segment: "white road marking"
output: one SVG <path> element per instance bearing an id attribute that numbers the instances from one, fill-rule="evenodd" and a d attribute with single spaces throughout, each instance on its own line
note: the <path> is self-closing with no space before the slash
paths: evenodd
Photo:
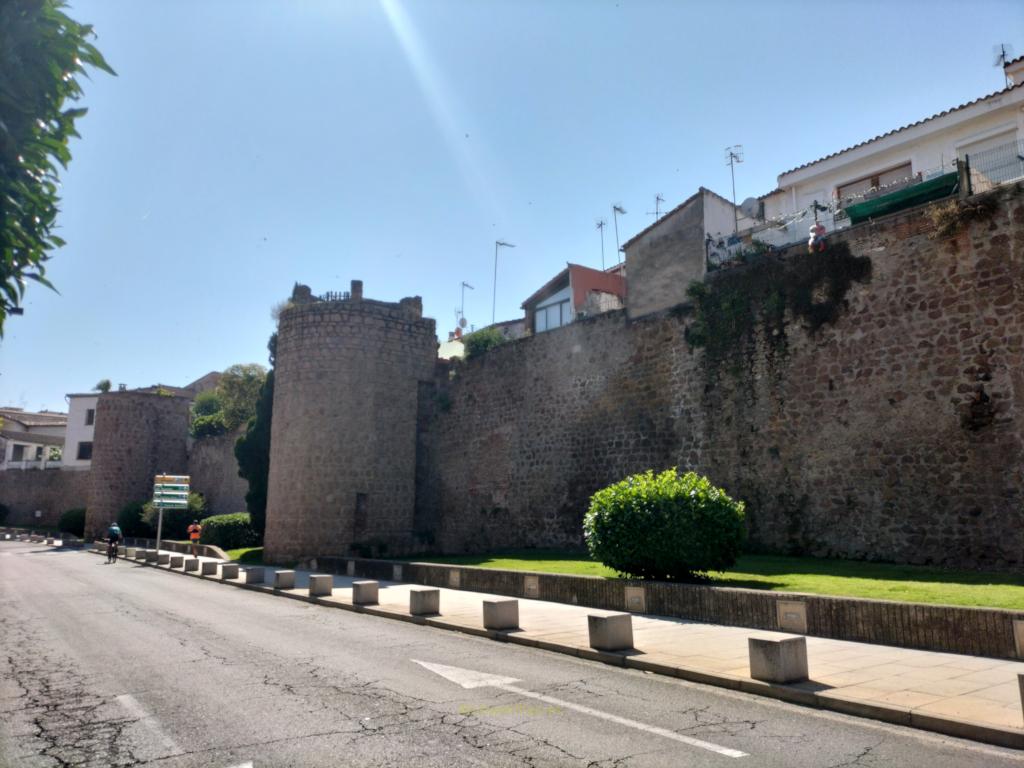
<path id="1" fill-rule="evenodd" d="M 520 682 L 516 679 L 441 664 L 410 659 L 415 663 L 467 689 L 483 687 L 491 687 L 575 711 L 618 724 L 734 758 L 745 757 L 747 753 L 698 739 L 685 736 L 663 728 L 642 723 L 584 706 L 520 688 L 511 683 Z"/>
<path id="2" fill-rule="evenodd" d="M 235 765 L 227 767 L 229 768 L 254 768 L 254 764 L 251 760 L 246 762 Z"/>
<path id="3" fill-rule="evenodd" d="M 117 701 L 155 736 L 161 741 L 170 754 L 183 754 L 184 750 L 167 734 L 159 724 L 131 694 L 124 694 L 116 697 Z"/>

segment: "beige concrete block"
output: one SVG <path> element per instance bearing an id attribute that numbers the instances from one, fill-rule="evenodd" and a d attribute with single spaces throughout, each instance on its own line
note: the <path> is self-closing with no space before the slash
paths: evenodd
<path id="1" fill-rule="evenodd" d="M 518 599 L 484 599 L 483 604 L 483 624 L 485 629 L 498 630 L 518 629 L 519 625 L 519 618 Z"/>
<path id="2" fill-rule="evenodd" d="M 154 549 L 146 549 L 144 552 L 144 556 L 145 562 L 149 563 L 153 563 L 157 562 L 158 558 L 158 551 Z"/>
<path id="3" fill-rule="evenodd" d="M 448 587 L 454 589 L 459 589 L 461 585 L 461 571 L 457 569 L 450 569 L 448 572 Z"/>
<path id="4" fill-rule="evenodd" d="M 220 576 L 222 580 L 233 579 L 237 579 L 239 574 L 239 565 L 236 563 L 224 563 L 221 568 Z"/>
<path id="5" fill-rule="evenodd" d="M 807 634 L 807 605 L 802 601 L 789 601 L 781 600 L 776 602 L 777 623 L 781 631 L 802 634 Z"/>
<path id="6" fill-rule="evenodd" d="M 350 577 L 355 576 L 355 563 L 352 559 L 346 563 L 346 575 Z"/>
<path id="7" fill-rule="evenodd" d="M 392 572 L 392 580 L 397 582 L 402 581 L 403 577 L 403 565 L 393 565 Z"/>
<path id="8" fill-rule="evenodd" d="M 249 567 L 244 570 L 244 580 L 246 584 L 260 584 L 264 583 L 265 577 L 265 569 L 262 567 Z"/>
<path id="9" fill-rule="evenodd" d="M 426 587 L 413 587 L 410 592 L 409 598 L 410 598 L 409 608 L 411 615 L 427 615 L 439 613 L 440 597 L 440 593 L 439 589 Z"/>
<path id="10" fill-rule="evenodd" d="M 333 576 L 328 574 L 311 574 L 309 577 L 309 593 L 310 597 L 329 596 L 333 594 Z"/>
<path id="11" fill-rule="evenodd" d="M 627 586 L 624 588 L 625 608 L 626 611 L 637 613 L 646 613 L 645 589 L 641 586 Z"/>
<path id="12" fill-rule="evenodd" d="M 1018 674 L 1018 686 L 1021 698 L 1022 714 L 1024 714 L 1024 674 Z"/>
<path id="13" fill-rule="evenodd" d="M 146 550 L 143 548 L 136 548 L 134 559 L 141 561 L 144 561 L 146 557 Z"/>
<path id="14" fill-rule="evenodd" d="M 184 572 L 191 572 L 198 571 L 200 566 L 200 562 L 198 558 L 185 558 L 184 565 Z"/>
<path id="15" fill-rule="evenodd" d="M 1017 657 L 1024 659 L 1024 620 L 1012 620 L 1014 641 Z"/>
<path id="16" fill-rule="evenodd" d="M 531 574 L 524 575 L 524 596 L 531 599 L 539 599 L 539 576 Z"/>
<path id="17" fill-rule="evenodd" d="M 165 552 L 157 552 L 157 561 L 158 565 L 168 565 L 170 560 L 170 554 Z"/>
<path id="18" fill-rule="evenodd" d="M 137 554 L 137 548 L 133 547 L 126 547 L 124 556 L 125 558 L 134 559 Z"/>
<path id="19" fill-rule="evenodd" d="M 591 648 L 603 651 L 617 651 L 633 649 L 632 615 L 625 613 L 607 615 L 588 615 L 588 622 L 589 644 Z"/>
<path id="20" fill-rule="evenodd" d="M 379 603 L 379 582 L 374 580 L 361 580 L 353 582 L 353 604 L 358 605 L 373 605 Z"/>
<path id="21" fill-rule="evenodd" d="M 54 542 L 54 538 L 48 538 L 45 540 L 45 544 L 49 546 L 53 546 Z"/>
<path id="22" fill-rule="evenodd" d="M 182 568 L 184 563 L 185 559 L 183 555 L 171 555 L 169 559 L 169 567 L 173 569 L 176 568 Z"/>
<path id="23" fill-rule="evenodd" d="M 295 586 L 295 570 L 279 570 L 275 572 L 274 579 L 274 589 L 293 589 Z"/>
<path id="24" fill-rule="evenodd" d="M 775 683 L 789 683 L 808 680 L 808 666 L 806 646 L 806 639 L 802 637 L 779 639 L 772 637 L 749 637 L 748 643 L 750 662 L 750 676 L 755 679 Z"/>
<path id="25" fill-rule="evenodd" d="M 200 570 L 201 575 L 216 575 L 218 570 L 219 563 L 212 560 L 208 560 L 204 561 L 201 561 Z"/>

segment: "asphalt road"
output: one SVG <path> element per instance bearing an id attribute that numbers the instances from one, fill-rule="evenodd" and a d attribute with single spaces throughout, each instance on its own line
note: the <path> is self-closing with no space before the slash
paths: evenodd
<path id="1" fill-rule="evenodd" d="M 0 766 L 297 766 L 728 766 L 952 768 L 1022 766 L 1021 753 L 815 710 L 423 626 L 312 605 L 161 572 L 132 563 L 104 564 L 104 558 L 77 551 L 51 551 L 38 545 L 0 542 Z M 472 676 L 461 669 L 505 679 Z M 463 688 L 451 678 L 479 687 Z"/>

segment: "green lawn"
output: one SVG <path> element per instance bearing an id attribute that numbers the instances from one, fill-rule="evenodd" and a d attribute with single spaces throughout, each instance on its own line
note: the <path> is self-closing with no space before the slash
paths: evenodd
<path id="1" fill-rule="evenodd" d="M 248 547 L 243 548 L 227 550 L 226 553 L 231 561 L 237 562 L 241 564 L 252 565 L 263 565 L 263 547 Z"/>
<path id="2" fill-rule="evenodd" d="M 765 555 L 743 555 L 732 570 L 714 575 L 705 583 L 713 585 L 926 603 L 989 607 L 1024 610 L 1024 575 L 946 570 L 930 567 L 886 564 L 858 561 Z M 409 558 L 417 561 L 447 563 L 497 569 L 522 570 L 617 578 L 614 571 L 576 552 L 538 550 L 512 550 L 488 555 Z"/>

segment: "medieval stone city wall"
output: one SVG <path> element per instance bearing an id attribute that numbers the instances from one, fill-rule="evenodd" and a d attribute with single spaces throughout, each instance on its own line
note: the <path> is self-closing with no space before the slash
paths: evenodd
<path id="1" fill-rule="evenodd" d="M 94 444 L 90 474 L 91 478 L 85 530 L 87 535 L 103 530 L 127 503 L 151 499 L 154 476 L 159 473 L 186 474 L 188 469 L 187 440 L 189 425 L 189 398 L 128 391 L 104 393 L 98 398 L 95 422 Z"/>
<path id="2" fill-rule="evenodd" d="M 90 470 L 73 471 L 55 468 L 42 470 L 9 470 L 0 472 L 0 502 L 10 510 L 6 522 L 10 525 L 27 525 L 56 526 L 61 514 L 69 510 L 86 506 L 90 485 Z M 36 511 L 40 511 L 40 517 L 35 516 Z"/>
<path id="3" fill-rule="evenodd" d="M 361 283 L 355 282 L 351 298 L 328 301 L 298 300 L 280 314 L 276 356 L 265 552 L 268 561 L 294 560 L 299 557 L 348 551 L 354 543 L 390 553 L 410 549 L 414 524 L 417 428 L 421 381 L 432 381 L 437 351 L 434 319 L 423 319 L 420 299 L 411 297 L 395 304 L 362 299 Z"/>
<path id="4" fill-rule="evenodd" d="M 208 515 L 227 514 L 246 511 L 245 495 L 248 490 L 248 482 L 238 475 L 238 464 L 234 452 L 235 444 L 245 427 L 229 434 L 206 437 L 192 441 L 188 454 L 188 474 L 191 480 L 191 490 L 203 494 Z"/>
<path id="5" fill-rule="evenodd" d="M 591 492 L 632 472 L 670 467 L 699 470 L 747 503 L 752 546 L 783 552 L 962 566 L 1024 568 L 1024 196 L 1017 186 L 999 192 L 995 212 L 966 222 L 957 235 L 938 237 L 932 205 L 829 236 L 829 252 L 813 263 L 804 249 L 708 276 L 706 290 L 719 304 L 716 312 L 702 314 L 702 303 L 631 322 L 615 312 L 504 345 L 439 377 L 425 442 L 432 456 L 421 464 L 420 493 L 437 501 L 435 549 L 476 552 L 496 547 L 580 545 L 580 524 Z"/>

